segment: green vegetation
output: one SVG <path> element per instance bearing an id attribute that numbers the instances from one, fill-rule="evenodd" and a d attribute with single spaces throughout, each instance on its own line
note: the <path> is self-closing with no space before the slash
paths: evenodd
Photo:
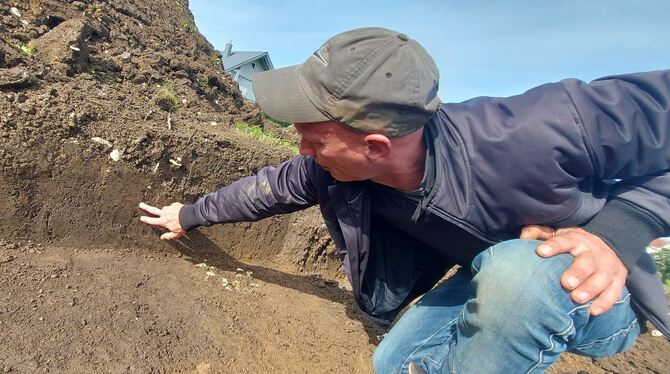
<path id="1" fill-rule="evenodd" d="M 292 125 L 292 123 L 283 121 L 277 120 L 271 117 L 264 112 L 262 112 L 262 117 L 284 128 L 288 127 Z"/>
<path id="2" fill-rule="evenodd" d="M 33 47 L 29 44 L 26 44 L 18 43 L 13 46 L 23 54 L 29 57 L 31 57 L 32 56 L 34 51 Z"/>
<path id="3" fill-rule="evenodd" d="M 237 131 L 260 141 L 270 144 L 272 146 L 282 148 L 289 150 L 295 154 L 299 153 L 298 147 L 288 141 L 263 132 L 262 128 L 258 126 L 249 125 L 244 123 L 236 123 L 236 129 Z"/>
<path id="4" fill-rule="evenodd" d="M 670 287 L 670 249 L 662 249 L 652 254 L 657 268 L 660 274 L 664 284 L 668 287 Z"/>
<path id="5" fill-rule="evenodd" d="M 192 22 L 188 21 L 184 21 L 181 26 L 183 31 L 189 32 L 190 33 L 194 33 L 198 32 L 197 26 Z"/>
<path id="6" fill-rule="evenodd" d="M 177 112 L 181 108 L 183 104 L 182 100 L 178 97 L 176 84 L 171 81 L 166 81 L 160 89 L 158 93 L 158 97 L 160 101 L 166 102 L 169 107 L 169 112 Z"/>
<path id="7" fill-rule="evenodd" d="M 218 85 L 218 81 L 216 77 L 216 76 L 211 75 L 207 74 L 202 74 L 204 75 L 199 76 L 198 81 L 203 85 L 213 87 Z"/>
<path id="8" fill-rule="evenodd" d="M 90 75 L 95 77 L 97 73 L 95 69 L 96 68 L 90 67 L 87 69 L 87 73 Z"/>
<path id="9" fill-rule="evenodd" d="M 210 59 L 211 63 L 217 67 L 219 67 L 221 66 L 221 62 L 222 60 L 220 56 L 214 56 L 210 57 Z"/>

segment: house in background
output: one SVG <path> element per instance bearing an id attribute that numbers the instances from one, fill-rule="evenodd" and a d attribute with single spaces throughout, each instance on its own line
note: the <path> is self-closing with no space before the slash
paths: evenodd
<path id="1" fill-rule="evenodd" d="M 658 238 L 652 241 L 647 248 L 647 252 L 653 253 L 662 250 L 670 250 L 670 237 L 666 237 L 668 238 Z"/>
<path id="2" fill-rule="evenodd" d="M 250 100 L 255 101 L 255 98 L 252 87 L 252 82 L 254 75 L 260 72 L 266 71 L 274 69 L 268 53 L 262 52 L 232 51 L 232 42 L 228 42 L 222 52 L 222 63 L 225 71 L 230 74 L 233 79 L 238 82 L 240 90 L 243 96 Z"/>

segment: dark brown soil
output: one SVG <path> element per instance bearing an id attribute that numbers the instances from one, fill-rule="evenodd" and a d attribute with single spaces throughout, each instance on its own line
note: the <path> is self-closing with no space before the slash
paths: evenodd
<path id="1" fill-rule="evenodd" d="M 286 150 L 272 149 L 233 130 L 236 123 L 257 124 L 280 136 L 282 132 L 262 118 L 257 107 L 243 100 L 235 83 L 221 70 L 218 53 L 196 30 L 185 0 L 93 0 L 75 1 L 33 0 L 29 1 L 0 1 L 0 223 L 0 366 L 6 372 L 235 372 L 250 373 L 267 372 L 370 373 L 370 357 L 383 331 L 363 321 L 356 312 L 332 244 L 316 210 L 266 220 L 198 230 L 179 243 L 160 242 L 155 232 L 139 222 L 137 204 L 141 201 L 160 205 L 176 201 L 187 201 L 291 156 Z M 550 372 L 585 370 L 590 373 L 670 372 L 670 345 L 665 339 L 645 335 L 631 352 L 605 360 L 588 360 L 568 356 Z M 15 6 L 20 18 L 9 10 Z"/>

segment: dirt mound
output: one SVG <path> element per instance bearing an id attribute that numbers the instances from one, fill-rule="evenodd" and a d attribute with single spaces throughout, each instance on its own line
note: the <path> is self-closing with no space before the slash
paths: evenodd
<path id="1" fill-rule="evenodd" d="M 178 1 L 74 1 L 67 4 L 55 1 L 34 1 L 6 8 L 0 33 L 3 53 L 0 62 L 0 139 L 4 140 L 0 153 L 0 222 L 5 228 L 3 236 L 78 246 L 128 246 L 155 245 L 154 239 L 137 221 L 137 201 L 159 202 L 188 201 L 270 164 L 275 164 L 290 156 L 286 151 L 262 146 L 234 130 L 236 122 L 271 127 L 261 116 L 257 107 L 243 100 L 235 82 L 223 73 L 218 52 L 197 32 L 186 2 Z M 244 242 L 246 247 L 233 250 L 239 256 L 271 256 L 291 250 L 303 251 L 309 248 L 315 234 L 325 233 L 313 212 L 312 229 L 304 230 L 301 239 L 292 234 L 291 244 L 283 241 L 288 225 L 300 224 L 295 217 L 258 224 L 224 228 L 219 235 L 228 243 Z M 305 253 L 285 253 L 284 257 L 306 268 Z M 314 262 L 335 269 L 325 258 Z"/>
<path id="2" fill-rule="evenodd" d="M 0 347 L 0 367 L 7 372 L 169 372 L 370 372 L 370 357 L 381 331 L 359 319 L 342 278 L 340 265 L 317 211 L 196 231 L 181 243 L 159 243 L 156 234 L 137 220 L 140 200 L 157 204 L 189 200 L 291 156 L 287 151 L 267 147 L 235 131 L 235 123 L 258 125 L 279 134 L 271 123 L 264 120 L 256 106 L 244 101 L 235 82 L 222 72 L 219 53 L 198 33 L 185 0 L 95 0 L 73 1 L 0 2 L 0 226 Z M 652 349 L 643 345 L 626 365 L 612 367 L 657 369 L 644 361 L 658 362 Z M 576 367 L 607 368 L 609 364 L 579 362 Z"/>

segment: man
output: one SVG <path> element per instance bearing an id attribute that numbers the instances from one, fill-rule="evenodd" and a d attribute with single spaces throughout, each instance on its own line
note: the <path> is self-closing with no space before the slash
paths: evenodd
<path id="1" fill-rule="evenodd" d="M 162 239 L 177 239 L 192 227 L 263 218 L 319 204 L 325 222 L 343 260 L 359 308 L 374 321 L 388 325 L 414 297 L 426 294 L 401 317 L 377 348 L 373 360 L 377 373 L 416 372 L 499 373 L 542 372 L 566 350 L 590 356 L 613 355 L 631 346 L 640 331 L 640 318 L 652 320 L 666 335 L 670 334 L 666 300 L 652 261 L 643 249 L 652 239 L 670 233 L 670 70 L 606 78 L 587 84 L 574 80 L 545 85 L 511 98 L 478 98 L 458 104 L 439 104 L 438 72 L 432 59 L 420 45 L 403 34 L 377 27 L 352 30 L 331 38 L 302 65 L 260 73 L 253 83 L 256 99 L 265 112 L 275 118 L 293 123 L 302 136 L 299 156 L 202 197 L 194 205 L 173 204 L 162 209 L 140 204 L 151 216 L 140 217 L 143 222 L 168 229 Z M 461 265 L 458 273 L 433 289 L 436 282 L 455 264 Z"/>

